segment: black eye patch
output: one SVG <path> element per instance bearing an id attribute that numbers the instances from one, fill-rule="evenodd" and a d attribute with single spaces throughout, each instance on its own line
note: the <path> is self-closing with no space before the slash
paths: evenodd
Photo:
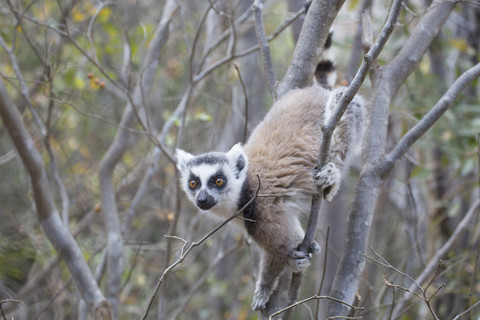
<path id="1" fill-rule="evenodd" d="M 208 187 L 213 188 L 221 189 L 225 187 L 227 182 L 227 180 L 224 174 L 220 172 L 218 172 L 210 177 L 208 183 Z"/>
<path id="2" fill-rule="evenodd" d="M 188 187 L 192 190 L 194 190 L 200 187 L 201 187 L 201 182 L 199 178 L 193 174 L 191 173 L 189 178 L 188 181 Z"/>

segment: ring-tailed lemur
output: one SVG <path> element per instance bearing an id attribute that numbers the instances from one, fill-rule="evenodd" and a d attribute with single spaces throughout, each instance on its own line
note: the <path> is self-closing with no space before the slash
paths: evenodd
<path id="1" fill-rule="evenodd" d="M 299 213 L 309 213 L 312 196 L 323 189 L 327 200 L 331 201 L 338 190 L 343 174 L 347 168 L 350 154 L 355 144 L 361 142 L 366 118 L 363 98 L 356 96 L 352 101 L 337 126 L 333 135 L 327 164 L 319 170 L 315 170 L 322 136 L 321 126 L 333 112 L 333 107 L 346 88 L 339 88 L 332 91 L 315 85 L 307 88 L 291 90 L 277 101 L 263 120 L 254 130 L 244 147 L 239 144 L 234 145 L 228 152 L 211 152 L 195 156 L 180 149 L 176 151 L 177 165 L 181 175 L 181 184 L 189 199 L 203 211 L 207 211 L 220 218 L 227 218 L 242 208 L 254 195 L 258 189 L 257 198 L 241 213 L 246 219 L 234 219 L 235 223 L 246 231 L 262 250 L 260 271 L 253 298 L 252 309 L 257 310 L 264 308 L 277 285 L 278 277 L 287 266 L 295 272 L 301 271 L 310 264 L 310 255 L 296 249 L 303 238 L 304 232 L 298 219 Z M 309 248 L 310 253 L 317 253 L 321 248 L 314 242 Z"/>
<path id="2" fill-rule="evenodd" d="M 234 145 L 228 152 L 211 152 L 195 156 L 180 149 L 176 150 L 177 166 L 181 174 L 181 184 L 191 202 L 202 210 L 224 219 L 228 218 L 245 206 L 256 195 L 256 199 L 241 213 L 244 218 L 234 220 L 258 245 L 262 250 L 259 276 L 256 283 L 252 306 L 255 311 L 264 308 L 277 285 L 280 275 L 287 266 L 294 272 L 301 271 L 310 265 L 311 255 L 321 251 L 316 241 L 310 245 L 308 253 L 296 249 L 305 235 L 298 218 L 300 213 L 309 213 L 312 196 L 323 190 L 327 200 L 331 201 L 339 188 L 342 177 L 347 169 L 352 149 L 361 142 L 366 120 L 365 104 L 362 97 L 355 96 L 334 131 L 327 164 L 318 171 L 316 167 L 322 136 L 322 126 L 333 113 L 335 106 L 346 88 L 339 88 L 331 91 L 327 75 L 336 69 L 331 61 L 323 60 L 317 65 L 316 76 L 317 84 L 307 88 L 291 90 L 277 101 L 263 120 L 254 130 L 244 147 L 239 144 Z M 325 48 L 331 45 L 331 32 Z"/>

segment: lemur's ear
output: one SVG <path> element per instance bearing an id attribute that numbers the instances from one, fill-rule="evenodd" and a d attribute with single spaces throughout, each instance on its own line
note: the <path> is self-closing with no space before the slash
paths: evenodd
<path id="1" fill-rule="evenodd" d="M 195 157 L 191 154 L 185 151 L 180 149 L 176 149 L 175 156 L 176 156 L 177 166 L 177 167 L 181 173 L 182 172 L 185 170 L 187 162 L 193 158 Z"/>
<path id="2" fill-rule="evenodd" d="M 246 171 L 248 163 L 247 162 L 247 158 L 244 152 L 243 148 L 240 143 L 236 143 L 226 154 L 226 156 L 231 166 L 235 171 L 236 169 L 236 174 L 235 174 L 237 178 L 239 177 L 240 173 Z"/>

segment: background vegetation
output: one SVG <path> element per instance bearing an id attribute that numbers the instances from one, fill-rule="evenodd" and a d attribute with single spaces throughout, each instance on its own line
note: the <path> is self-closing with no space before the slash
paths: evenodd
<path id="1" fill-rule="evenodd" d="M 195 154 L 209 150 L 226 150 L 249 133 L 267 112 L 272 100 L 255 32 L 251 1 L 134 1 L 3 0 L 0 4 L 0 69 L 2 110 L 19 111 L 21 121 L 15 122 L 2 113 L 0 125 L 0 295 L 3 319 L 78 319 L 111 317 L 122 319 L 257 319 L 250 307 L 255 274 L 256 248 L 240 233 L 227 225 L 196 247 L 174 268 L 168 269 L 189 247 L 191 241 L 198 241 L 218 224 L 197 213 L 178 188 L 172 151 L 179 146 Z M 469 85 L 431 129 L 411 147 L 379 185 L 371 220 L 366 220 L 368 246 L 360 254 L 364 257 L 359 284 L 356 317 L 367 319 L 477 319 L 480 315 L 480 239 L 478 159 L 478 134 L 480 130 L 479 84 L 477 79 Z M 480 4 L 475 0 L 458 3 L 444 0 L 431 4 L 426 1 L 404 1 L 393 33 L 360 91 L 368 100 L 373 124 L 376 128 L 378 82 L 422 30 L 415 29 L 429 14 L 440 7 L 451 6 L 439 28 L 425 44 L 429 51 L 416 55 L 411 49 L 411 71 L 395 86 L 382 114 L 386 127 L 384 144 L 375 147 L 378 152 L 390 152 L 404 134 L 423 118 L 464 71 L 479 64 Z M 322 252 L 303 277 L 300 299 L 318 295 L 335 296 L 331 288 L 344 250 L 348 219 L 355 193 L 366 185 L 355 188 L 360 172 L 373 157 L 359 156 L 339 196 L 331 203 L 324 206 L 316 239 L 322 246 Z M 364 54 L 361 37 L 368 20 L 375 40 L 389 14 L 390 1 L 348 0 L 336 16 L 333 49 L 339 84 L 350 84 Z M 302 2 L 271 0 L 261 7 L 275 73 L 279 79 L 287 72 L 306 12 Z M 291 316 L 296 319 L 328 318 L 327 298 L 303 303 Z M 23 146 L 17 143 L 9 126 L 27 129 Z M 432 261 L 437 266 L 424 280 L 419 278 Z M 160 291 L 153 292 L 162 276 Z M 38 202 L 42 189 L 47 195 Z"/>

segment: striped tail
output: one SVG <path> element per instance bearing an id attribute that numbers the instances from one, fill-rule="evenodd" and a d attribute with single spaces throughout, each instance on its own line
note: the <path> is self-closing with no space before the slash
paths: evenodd
<path id="1" fill-rule="evenodd" d="M 330 49 L 332 42 L 333 30 L 330 30 L 324 47 L 322 52 L 320 61 L 317 65 L 315 72 L 315 79 L 318 84 L 325 88 L 330 89 L 335 86 L 336 78 L 335 65 L 333 59 L 329 57 L 330 55 Z"/>

